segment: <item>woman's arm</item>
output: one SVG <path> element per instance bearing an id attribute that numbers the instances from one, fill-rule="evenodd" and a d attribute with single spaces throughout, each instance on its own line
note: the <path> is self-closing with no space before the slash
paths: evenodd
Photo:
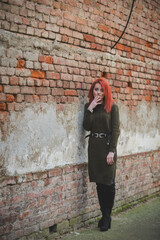
<path id="1" fill-rule="evenodd" d="M 91 130 L 91 126 L 93 118 L 93 112 L 92 112 L 88 109 L 89 105 L 88 103 L 86 104 L 85 105 L 84 112 L 83 127 L 86 131 L 90 131 Z"/>
<path id="2" fill-rule="evenodd" d="M 112 107 L 111 112 L 111 139 L 109 147 L 109 151 L 114 153 L 116 149 L 119 135 L 120 135 L 120 129 L 119 112 L 118 106 L 115 103 Z"/>
<path id="3" fill-rule="evenodd" d="M 118 138 L 120 133 L 119 124 L 120 126 L 119 117 L 119 111 L 118 106 L 114 104 L 112 107 L 111 112 L 111 139 L 109 147 L 109 154 L 107 156 L 107 163 L 108 165 L 112 165 L 114 162 L 114 156 L 117 145 Z"/>

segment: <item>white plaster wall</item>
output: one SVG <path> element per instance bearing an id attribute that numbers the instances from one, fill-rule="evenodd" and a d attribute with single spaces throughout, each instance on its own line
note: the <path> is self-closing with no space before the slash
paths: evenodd
<path id="1" fill-rule="evenodd" d="M 72 105 L 65 105 L 65 110 L 63 111 L 57 110 L 56 104 L 34 104 L 28 107 L 22 112 L 17 113 L 12 111 L 10 118 L 10 123 L 8 123 L 7 131 L 7 135 L 0 145 L 0 155 L 3 159 L 8 175 L 21 174 L 28 172 L 43 171 L 46 169 L 51 169 L 57 166 L 62 166 L 68 164 L 77 164 L 86 161 L 86 153 L 85 149 L 86 147 L 84 139 L 84 132 L 81 124 L 83 115 L 80 106 Z"/>
<path id="2" fill-rule="evenodd" d="M 146 101 L 142 101 L 137 108 L 137 112 L 132 112 L 128 110 L 128 108 L 121 104 L 122 105 L 119 104 L 120 117 L 121 127 L 121 132 L 118 144 L 118 155 L 121 156 L 127 155 L 144 152 L 160 149 L 160 112 L 158 106 L 154 103 L 150 103 L 149 105 Z"/>
<path id="3" fill-rule="evenodd" d="M 4 130 L 1 134 L 0 155 L 2 159 L 8 175 L 23 174 L 29 172 L 43 171 L 47 169 L 51 169 L 57 166 L 62 166 L 68 164 L 73 164 L 82 163 L 87 161 L 87 140 L 84 139 L 85 133 L 82 127 L 83 115 L 83 104 L 64 105 L 64 111 L 57 110 L 57 104 L 36 104 L 29 105 L 21 112 L 12 112 L 10 118 L 10 122 L 6 123 L 5 137 L 4 134 Z M 158 149 L 160 146 L 160 118 L 158 108 L 154 103 L 148 106 L 146 102 L 141 102 L 136 113 L 132 113 L 123 105 L 119 103 L 121 126 L 121 133 L 118 145 L 118 155 L 120 156 L 142 152 L 144 152 Z"/>

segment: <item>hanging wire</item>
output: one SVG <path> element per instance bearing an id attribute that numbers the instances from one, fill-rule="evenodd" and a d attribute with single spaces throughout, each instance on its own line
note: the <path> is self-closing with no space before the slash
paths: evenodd
<path id="1" fill-rule="evenodd" d="M 121 35 L 117 41 L 111 48 L 112 49 L 115 47 L 122 37 L 126 29 L 130 19 L 132 13 L 135 0 L 133 0 L 132 3 L 132 4 L 129 16 L 125 27 Z"/>

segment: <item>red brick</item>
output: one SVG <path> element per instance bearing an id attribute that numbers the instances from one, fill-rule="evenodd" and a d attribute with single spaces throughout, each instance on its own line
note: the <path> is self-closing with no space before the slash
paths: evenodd
<path id="1" fill-rule="evenodd" d="M 52 89 L 52 87 L 56 87 L 56 81 L 54 80 L 49 80 L 49 85 Z"/>
<path id="2" fill-rule="evenodd" d="M 119 37 L 121 36 L 121 31 L 117 30 L 114 30 L 114 34 Z"/>
<path id="3" fill-rule="evenodd" d="M 46 179 L 47 177 L 47 172 L 35 172 L 37 173 L 33 173 L 33 179 L 35 180 L 42 179 Z"/>
<path id="4" fill-rule="evenodd" d="M 30 214 L 30 212 L 28 211 L 26 212 L 24 212 L 20 214 L 19 219 L 22 220 Z"/>
<path id="5" fill-rule="evenodd" d="M 96 49 L 97 44 L 93 43 L 91 43 L 91 49 Z"/>
<path id="6" fill-rule="evenodd" d="M 51 56 L 46 56 L 45 62 L 49 64 L 52 64 L 53 62 L 53 57 Z"/>
<path id="7" fill-rule="evenodd" d="M 146 46 L 150 48 L 153 48 L 153 44 L 150 42 L 146 41 Z"/>
<path id="8" fill-rule="evenodd" d="M 137 66 L 134 65 L 133 68 L 134 71 L 137 71 Z"/>
<path id="9" fill-rule="evenodd" d="M 45 79 L 34 79 L 34 85 L 37 86 L 42 86 L 43 80 Z"/>
<path id="10" fill-rule="evenodd" d="M 53 63 L 53 57 L 51 56 L 40 55 L 39 58 L 40 63 L 41 62 L 45 62 L 51 64 Z"/>
<path id="11" fill-rule="evenodd" d="M 44 22 L 39 22 L 38 28 L 39 27 L 41 29 L 45 29 L 46 25 L 46 23 Z"/>
<path id="12" fill-rule="evenodd" d="M 84 0 L 84 4 L 89 5 L 91 4 L 90 0 Z"/>
<path id="13" fill-rule="evenodd" d="M 87 20 L 83 19 L 79 17 L 77 17 L 77 23 L 83 25 L 87 25 Z"/>
<path id="14" fill-rule="evenodd" d="M 43 197 L 39 199 L 38 206 L 40 206 L 44 205 L 45 201 L 45 198 Z"/>
<path id="15" fill-rule="evenodd" d="M 40 101 L 43 102 L 48 102 L 48 95 L 40 95 Z"/>
<path id="16" fill-rule="evenodd" d="M 117 69 L 117 71 L 119 75 L 123 75 L 124 74 L 122 69 Z"/>
<path id="17" fill-rule="evenodd" d="M 122 82 L 114 80 L 114 86 L 119 87 L 123 86 L 122 85 Z"/>
<path id="18" fill-rule="evenodd" d="M 40 99 L 38 95 L 33 95 L 33 101 L 35 102 L 39 102 L 40 100 Z"/>
<path id="19" fill-rule="evenodd" d="M 57 96 L 63 96 L 64 94 L 64 89 L 60 88 L 53 88 L 52 91 L 52 95 Z"/>
<path id="20" fill-rule="evenodd" d="M 9 113 L 5 111 L 0 111 L 0 120 L 1 122 L 5 122 L 7 118 L 9 115 Z"/>
<path id="21" fill-rule="evenodd" d="M 21 60 L 17 60 L 17 68 L 25 68 L 25 64 L 26 64 L 25 60 L 19 59 Z"/>
<path id="22" fill-rule="evenodd" d="M 150 102 L 151 100 L 151 96 L 145 96 L 145 100 Z"/>
<path id="23" fill-rule="evenodd" d="M 117 93 L 120 93 L 120 88 L 115 88 L 115 92 Z"/>
<path id="24" fill-rule="evenodd" d="M 95 42 L 95 37 L 91 35 L 85 34 L 84 35 L 84 39 L 89 42 Z"/>
<path id="25" fill-rule="evenodd" d="M 41 62 L 45 62 L 45 57 L 47 56 L 43 55 L 39 55 L 38 59 L 40 63 Z"/>
<path id="26" fill-rule="evenodd" d="M 101 50 L 102 48 L 103 47 L 99 44 L 96 44 L 96 48 L 97 50 Z"/>
<path id="27" fill-rule="evenodd" d="M 14 111 L 15 103 L 11 102 L 13 103 L 7 103 L 7 107 L 8 111 Z"/>
<path id="28" fill-rule="evenodd" d="M 18 85 L 19 82 L 18 77 L 10 77 L 10 85 Z"/>
<path id="29" fill-rule="evenodd" d="M 45 72 L 37 70 L 31 70 L 31 77 L 36 78 L 45 78 Z"/>
<path id="30" fill-rule="evenodd" d="M 15 94 L 20 93 L 20 87 L 18 86 L 4 86 L 4 92 L 6 93 Z"/>
<path id="31" fill-rule="evenodd" d="M 29 25 L 30 25 L 30 20 L 26 18 L 23 17 L 22 20 L 22 24 Z"/>
<path id="32" fill-rule="evenodd" d="M 99 24 L 98 27 L 98 29 L 103 31 L 106 32 L 108 31 L 108 27 L 105 25 Z"/>
<path id="33" fill-rule="evenodd" d="M 33 95 L 25 95 L 24 98 L 25 102 L 30 103 L 34 101 L 33 99 Z"/>
<path id="34" fill-rule="evenodd" d="M 60 78 L 60 74 L 59 73 L 51 72 L 48 71 L 46 75 L 46 78 L 49 79 L 55 79 L 59 80 Z"/>
<path id="35" fill-rule="evenodd" d="M 77 18 L 76 17 L 72 15 L 67 13 L 68 12 L 64 12 L 64 19 L 70 20 L 72 22 L 76 22 L 77 20 Z"/>
<path id="36" fill-rule="evenodd" d="M 62 42 L 69 42 L 69 37 L 65 35 L 62 35 Z"/>
<path id="37" fill-rule="evenodd" d="M 130 87 L 126 87 L 125 89 L 125 93 L 130 94 L 132 93 L 132 88 Z"/>
<path id="38" fill-rule="evenodd" d="M 50 81 L 45 79 L 42 80 L 42 85 L 45 87 L 49 87 Z"/>
<path id="39" fill-rule="evenodd" d="M 76 96 L 77 95 L 77 91 L 75 90 L 67 89 L 69 90 L 65 90 L 65 96 Z"/>
<path id="40" fill-rule="evenodd" d="M 125 50 L 125 46 L 121 44 L 118 43 L 116 46 L 116 49 L 124 51 Z"/>
<path id="41" fill-rule="evenodd" d="M 125 51 L 127 52 L 131 52 L 132 51 L 131 47 L 125 46 Z"/>
<path id="42" fill-rule="evenodd" d="M 6 100 L 6 94 L 2 93 L 0 93 L 0 102 L 5 102 Z"/>
<path id="43" fill-rule="evenodd" d="M 1 111 L 4 110 L 2 111 L 6 110 L 6 103 L 0 103 L 0 111 Z"/>
<path id="44" fill-rule="evenodd" d="M 126 75 L 129 76 L 131 76 L 131 71 L 129 69 L 127 72 L 126 70 Z"/>
<path id="45" fill-rule="evenodd" d="M 53 195 L 53 194 L 55 191 L 55 189 L 53 188 L 49 189 L 45 189 L 41 194 L 44 196 L 46 196 Z"/>
<path id="46" fill-rule="evenodd" d="M 83 34 L 76 31 L 74 31 L 73 34 L 73 38 L 77 38 L 82 40 L 83 38 Z"/>
<path id="47" fill-rule="evenodd" d="M 6 97 L 6 101 L 9 102 L 14 102 L 15 100 L 14 96 L 12 95 L 7 95 Z"/>
<path id="48" fill-rule="evenodd" d="M 36 90 L 36 94 L 40 95 L 38 94 L 42 95 L 40 94 L 49 95 L 50 93 L 50 88 L 48 87 L 37 87 Z"/>
<path id="49" fill-rule="evenodd" d="M 24 99 L 24 95 L 18 94 L 17 93 L 16 102 L 18 102 L 19 103 L 23 101 Z"/>
<path id="50" fill-rule="evenodd" d="M 22 86 L 21 89 L 21 93 L 30 94 L 35 94 L 35 87 Z"/>
<path id="51" fill-rule="evenodd" d="M 140 43 L 140 39 L 137 37 L 136 36 L 133 40 L 134 42 L 139 43 Z"/>
<path id="52" fill-rule="evenodd" d="M 147 85 L 150 84 L 150 80 L 147 80 L 146 83 Z"/>

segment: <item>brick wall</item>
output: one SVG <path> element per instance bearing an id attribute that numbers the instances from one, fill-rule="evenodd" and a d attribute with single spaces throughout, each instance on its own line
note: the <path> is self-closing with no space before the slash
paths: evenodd
<path id="1" fill-rule="evenodd" d="M 4 178 L 2 182 L 2 190 L 1 195 L 0 210 L 2 218 L 0 232 L 2 239 L 49 239 L 53 239 L 60 234 L 62 234 L 85 225 L 92 221 L 96 220 L 100 213 L 97 198 L 95 184 L 89 183 L 86 164 L 82 164 L 78 165 L 72 165 L 43 172 L 26 174 L 22 176 L 8 177 Z M 118 208 L 132 202 L 132 203 L 146 196 L 151 195 L 159 191 L 159 174 L 160 154 L 159 150 L 154 152 L 151 152 L 124 157 L 118 159 L 116 186 L 116 200 L 114 209 Z"/>
<path id="2" fill-rule="evenodd" d="M 149 110 L 151 114 L 148 120 L 146 131 L 151 136 L 148 141 L 155 141 L 155 129 L 159 127 L 160 80 L 159 71 L 160 43 L 158 26 L 160 7 L 159 0 L 145 0 L 135 1 L 133 12 L 127 29 L 123 37 L 114 49 L 110 50 L 125 27 L 131 7 L 132 1 L 122 0 L 105 1 L 99 0 L 61 0 L 57 1 L 49 0 L 0 0 L 0 7 L 0 94 L 0 131 L 1 140 L 0 149 L 1 183 L 0 208 L 2 219 L 0 226 L 0 233 L 2 240 L 22 238 L 24 240 L 28 237 L 36 239 L 55 237 L 59 234 L 83 225 L 99 216 L 98 204 L 94 185 L 88 182 L 87 167 L 86 163 L 65 165 L 66 158 L 61 166 L 44 170 L 40 172 L 35 168 L 31 173 L 24 170 L 24 174 L 15 173 L 10 177 L 7 168 L 10 164 L 11 153 L 6 149 L 17 142 L 12 137 L 11 133 L 17 129 L 16 135 L 18 140 L 18 125 L 21 126 L 21 122 L 18 118 L 27 109 L 31 110 L 32 106 L 38 106 L 40 110 L 42 105 L 56 104 L 56 112 L 60 115 L 69 104 L 71 110 L 73 106 L 85 102 L 92 79 L 102 76 L 106 78 L 111 85 L 114 99 L 129 112 L 130 116 L 134 115 L 142 102 Z M 130 202 L 159 191 L 158 171 L 160 158 L 157 144 L 155 149 L 150 148 L 148 152 L 119 157 L 117 169 L 117 193 L 115 207 L 119 207 Z M 23 127 L 27 129 L 25 135 L 30 134 L 28 121 Z M 31 145 L 41 140 L 31 138 Z M 149 119 L 154 116 L 154 129 Z M 23 169 L 25 160 L 21 158 L 20 163 Z M 17 121 L 17 125 L 11 128 L 11 124 Z M 35 161 L 38 168 L 41 163 L 37 163 L 35 153 Z M 134 125 L 131 118 L 129 127 Z M 17 160 L 13 158 L 13 162 L 16 166 Z M 139 116 L 143 119 L 143 110 Z M 153 104 L 155 111 L 151 111 Z M 122 126 L 124 131 L 127 126 Z"/>
<path id="3" fill-rule="evenodd" d="M 34 52 L 31 48 L 25 49 L 22 43 L 21 50 L 17 49 L 21 39 L 19 39 L 16 48 L 14 48 L 15 43 L 11 42 L 12 35 L 9 35 L 9 43 L 7 47 L 1 51 L 1 72 L 0 101 L 1 119 L 3 120 L 10 111 L 19 111 L 26 102 L 32 102 L 37 101 L 46 102 L 52 99 L 58 103 L 62 103 L 76 101 L 78 96 L 85 95 L 92 79 L 103 74 L 109 81 L 112 86 L 114 98 L 122 101 L 131 108 L 136 106 L 140 100 L 159 102 L 159 54 L 160 56 L 158 23 L 159 15 L 159 3 L 156 1 L 139 1 L 135 6 L 129 27 L 122 39 L 115 49 L 111 50 L 111 47 L 118 38 L 123 30 L 126 23 L 131 5 L 128 1 L 73 1 L 54 1 L 50 0 L 46 1 L 20 1 L 4 0 L 0 3 L 1 15 L 0 13 L 2 31 L 1 40 L 3 44 L 7 38 L 3 34 L 11 33 L 15 36 L 27 37 L 27 41 L 34 40 L 34 48 L 41 48 L 41 51 Z M 57 52 L 53 55 L 49 55 L 50 49 L 43 49 L 43 45 L 37 39 L 49 40 L 52 44 L 52 48 L 57 48 Z M 68 48 L 75 52 L 68 53 Z M 87 52 L 85 57 L 83 54 L 83 50 Z M 92 56 L 93 52 L 98 54 Z"/>

